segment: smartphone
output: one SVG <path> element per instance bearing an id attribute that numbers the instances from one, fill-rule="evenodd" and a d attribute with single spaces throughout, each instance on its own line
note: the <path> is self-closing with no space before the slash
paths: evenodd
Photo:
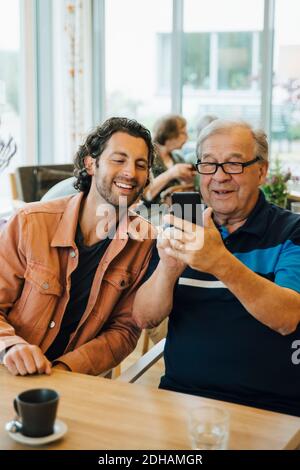
<path id="1" fill-rule="evenodd" d="M 174 192 L 171 196 L 172 205 L 171 206 L 171 211 L 175 216 L 183 219 L 198 225 L 203 226 L 203 212 L 205 207 L 201 200 L 200 194 L 197 192 Z"/>

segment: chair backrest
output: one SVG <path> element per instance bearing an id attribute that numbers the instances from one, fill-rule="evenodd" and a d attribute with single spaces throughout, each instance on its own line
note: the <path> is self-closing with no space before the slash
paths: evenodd
<path id="1" fill-rule="evenodd" d="M 56 184 L 52 187 L 44 195 L 41 200 L 43 201 L 47 201 L 64 197 L 74 194 L 77 194 L 78 192 L 74 187 L 75 177 L 71 177 L 64 180 Z"/>
<path id="2" fill-rule="evenodd" d="M 165 344 L 166 339 L 164 337 L 135 363 L 120 375 L 116 380 L 129 383 L 133 383 L 160 359 L 163 355 Z"/>
<path id="3" fill-rule="evenodd" d="M 18 198 L 18 194 L 16 181 L 16 177 L 15 173 L 10 173 L 8 174 L 9 178 L 10 188 L 11 192 L 11 196 L 13 200 L 17 200 Z"/>
<path id="4" fill-rule="evenodd" d="M 28 202 L 39 201 L 49 189 L 57 183 L 70 177 L 73 175 L 73 164 L 63 164 L 59 165 L 43 165 L 19 167 L 16 170 L 16 180 L 18 195 L 18 199 Z"/>

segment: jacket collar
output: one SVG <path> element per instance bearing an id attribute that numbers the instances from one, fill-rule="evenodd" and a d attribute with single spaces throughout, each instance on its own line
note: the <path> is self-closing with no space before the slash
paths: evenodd
<path id="1" fill-rule="evenodd" d="M 75 242 L 75 238 L 81 205 L 84 195 L 83 191 L 79 194 L 69 197 L 66 202 L 66 206 L 51 243 L 51 247 L 76 247 Z M 123 247 L 124 245 L 124 240 L 127 241 L 129 236 L 134 239 L 134 227 L 131 223 L 133 219 L 138 216 L 133 212 L 128 211 L 127 215 L 122 217 L 118 225 L 114 239 L 123 240 Z M 145 224 L 149 225 L 145 220 Z M 138 218 L 142 221 L 144 219 Z"/>
<path id="2" fill-rule="evenodd" d="M 79 217 L 80 207 L 85 193 L 81 192 L 74 196 L 69 197 L 66 203 L 65 209 L 63 213 L 60 221 L 58 225 L 57 229 L 51 242 L 51 247 L 71 247 L 75 248 L 75 236 Z"/>

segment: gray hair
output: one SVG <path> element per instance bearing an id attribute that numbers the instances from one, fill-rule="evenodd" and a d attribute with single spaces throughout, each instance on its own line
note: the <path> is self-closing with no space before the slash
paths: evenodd
<path id="1" fill-rule="evenodd" d="M 204 115 L 198 122 L 197 127 L 196 125 L 197 136 L 199 136 L 202 130 L 212 122 L 215 120 L 217 120 L 219 118 L 215 115 L 211 115 L 207 114 L 209 115 Z"/>
<path id="2" fill-rule="evenodd" d="M 201 131 L 197 141 L 196 150 L 197 159 L 201 158 L 202 146 L 203 142 L 209 137 L 217 134 L 228 133 L 233 129 L 237 127 L 242 128 L 249 130 L 255 142 L 255 155 L 260 156 L 263 161 L 268 162 L 268 148 L 267 135 L 263 130 L 259 129 L 254 129 L 251 125 L 246 122 L 242 121 L 232 121 L 220 119 L 216 119 L 207 126 Z"/>

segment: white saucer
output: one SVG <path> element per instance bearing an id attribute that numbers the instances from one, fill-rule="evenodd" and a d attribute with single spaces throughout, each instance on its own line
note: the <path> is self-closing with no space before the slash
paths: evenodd
<path id="1" fill-rule="evenodd" d="M 62 420 L 56 419 L 54 426 L 54 433 L 44 437 L 29 437 L 24 435 L 20 432 L 8 432 L 9 436 L 14 440 L 20 443 L 32 446 L 38 446 L 46 444 L 54 441 L 59 439 L 67 432 L 68 428 L 66 424 Z"/>

